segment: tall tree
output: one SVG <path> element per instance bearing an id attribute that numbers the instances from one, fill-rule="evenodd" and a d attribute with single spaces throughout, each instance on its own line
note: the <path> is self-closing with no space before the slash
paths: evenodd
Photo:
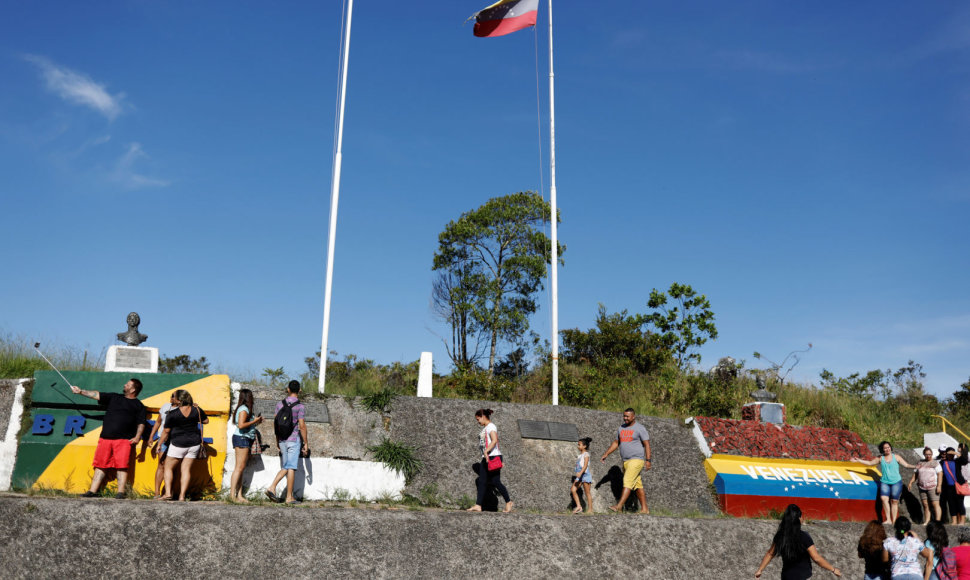
<path id="1" fill-rule="evenodd" d="M 434 256 L 433 269 L 439 276 L 435 284 L 439 295 L 432 304 L 447 306 L 439 315 L 451 326 L 454 337 L 451 348 L 452 358 L 456 365 L 472 362 L 474 357 L 469 344 L 481 332 L 487 341 L 489 374 L 493 374 L 499 342 L 513 342 L 529 328 L 529 316 L 537 310 L 536 295 L 542 288 L 551 256 L 551 240 L 545 235 L 543 225 L 550 213 L 550 207 L 537 192 L 521 192 L 491 199 L 479 208 L 463 214 L 458 220 L 450 222 L 439 236 L 439 247 Z M 559 244 L 560 257 L 566 248 Z"/>
<path id="2" fill-rule="evenodd" d="M 655 309 L 647 318 L 658 330 L 663 342 L 672 352 L 681 368 L 686 368 L 692 360 L 700 363 L 701 357 L 695 350 L 709 340 L 715 340 L 718 335 L 709 301 L 706 296 L 697 294 L 691 286 L 674 282 L 666 293 L 652 289 L 648 303 L 648 307 Z"/>

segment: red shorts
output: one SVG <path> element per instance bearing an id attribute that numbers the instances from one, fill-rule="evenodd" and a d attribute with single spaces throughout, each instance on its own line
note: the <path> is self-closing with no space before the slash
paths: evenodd
<path id="1" fill-rule="evenodd" d="M 101 469 L 128 469 L 132 457 L 133 447 L 129 439 L 99 439 L 93 461 L 93 467 Z"/>

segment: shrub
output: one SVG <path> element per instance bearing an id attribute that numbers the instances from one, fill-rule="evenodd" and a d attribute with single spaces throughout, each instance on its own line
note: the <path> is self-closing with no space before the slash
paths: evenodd
<path id="1" fill-rule="evenodd" d="M 375 459 L 381 462 L 390 469 L 404 475 L 406 484 L 410 483 L 415 475 L 422 469 L 422 463 L 416 456 L 417 448 L 398 442 L 393 441 L 387 438 L 383 438 L 380 444 L 367 447 L 368 451 L 374 454 Z"/>

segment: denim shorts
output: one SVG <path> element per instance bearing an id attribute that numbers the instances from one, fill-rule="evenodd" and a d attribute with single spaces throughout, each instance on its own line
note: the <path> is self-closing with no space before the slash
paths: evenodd
<path id="1" fill-rule="evenodd" d="M 288 470 L 296 470 L 298 467 L 298 462 L 301 443 L 298 439 L 295 441 L 280 441 L 280 453 L 281 469 Z"/>
<path id="2" fill-rule="evenodd" d="M 879 483 L 879 496 L 881 497 L 886 496 L 893 500 L 899 500 L 901 495 L 903 486 L 902 481 L 900 481 L 893 484 Z"/>
<path id="3" fill-rule="evenodd" d="M 250 448 L 253 440 L 242 436 L 236 435 L 232 435 L 232 444 L 233 448 Z"/>

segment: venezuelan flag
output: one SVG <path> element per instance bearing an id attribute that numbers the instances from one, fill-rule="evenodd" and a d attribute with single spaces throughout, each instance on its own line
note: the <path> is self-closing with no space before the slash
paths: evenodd
<path id="1" fill-rule="evenodd" d="M 501 0 L 477 12 L 473 17 L 476 21 L 474 28 L 474 35 L 478 37 L 495 37 L 505 35 L 532 26 L 536 24 L 538 5 L 538 0 Z"/>
<path id="2" fill-rule="evenodd" d="M 764 516 L 773 511 L 780 512 L 791 503 L 797 504 L 806 517 L 828 520 L 867 521 L 875 517 L 879 473 L 875 469 L 855 463 L 845 462 L 765 458 L 753 458 L 731 455 L 715 454 L 705 461 L 705 469 L 718 494 L 721 510 L 731 515 L 743 517 Z"/>

